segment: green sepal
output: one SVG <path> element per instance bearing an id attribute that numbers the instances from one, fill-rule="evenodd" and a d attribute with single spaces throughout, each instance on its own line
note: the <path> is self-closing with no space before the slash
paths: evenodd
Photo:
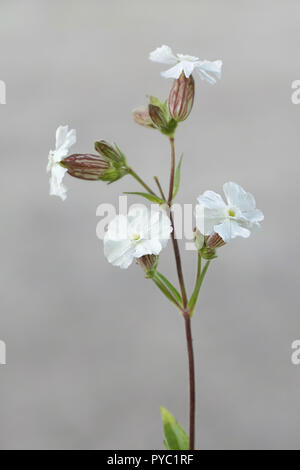
<path id="1" fill-rule="evenodd" d="M 200 251 L 201 257 L 207 260 L 217 259 L 216 250 L 217 249 L 204 246 Z"/>
<path id="2" fill-rule="evenodd" d="M 162 419 L 165 438 L 164 445 L 169 450 L 189 450 L 189 437 L 185 431 L 169 411 L 162 407 L 161 408 L 161 415 Z"/>
<path id="3" fill-rule="evenodd" d="M 166 126 L 160 129 L 163 134 L 169 137 L 173 137 L 178 124 L 176 120 L 172 118 L 168 121 L 168 122 Z"/>

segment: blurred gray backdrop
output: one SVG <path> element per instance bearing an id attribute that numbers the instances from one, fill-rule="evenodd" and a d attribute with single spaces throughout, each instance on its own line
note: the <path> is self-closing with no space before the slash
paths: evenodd
<path id="1" fill-rule="evenodd" d="M 135 265 L 124 272 L 106 263 L 101 242 L 96 237 L 96 208 L 102 201 L 117 204 L 119 193 L 139 188 L 129 177 L 109 187 L 102 183 L 88 183 L 68 178 L 69 196 L 65 203 L 48 195 L 47 157 L 58 125 L 67 123 L 78 130 L 78 142 L 73 151 L 92 151 L 95 139 L 115 140 L 126 154 L 135 169 L 147 177 L 159 173 L 164 184 L 168 183 L 169 151 L 167 139 L 132 123 L 131 108 L 146 102 L 147 93 L 166 98 L 171 82 L 160 77 L 162 66 L 148 62 L 148 52 L 165 42 L 176 51 L 224 61 L 223 78 L 214 88 L 197 79 L 196 102 L 190 119 L 181 125 L 177 134 L 177 152 L 184 152 L 183 183 L 177 201 L 194 204 L 196 197 L 207 188 L 221 192 L 222 183 L 233 179 L 255 194 L 258 206 L 266 214 L 262 230 L 248 240 L 239 239 L 223 249 L 209 271 L 193 323 L 197 378 L 197 446 L 201 449 L 257 449 L 300 448 L 300 368 L 291 364 L 291 342 L 300 338 L 299 289 L 299 147 L 300 107 L 291 103 L 291 82 L 300 78 L 300 3 L 296 0 L 235 0 L 99 1 L 0 0 L 0 79 L 7 83 L 7 105 L 0 105 L 1 193 L 1 291 L 0 338 L 7 343 L 7 366 L 0 366 L 0 449 L 162 449 L 162 434 L 159 410 L 161 404 L 172 411 L 185 428 L 188 423 L 187 362 L 183 320 Z M 161 256 L 161 270 L 176 281 L 171 246 Z M 184 253 L 184 269 L 189 286 L 194 282 L 195 252 Z"/>

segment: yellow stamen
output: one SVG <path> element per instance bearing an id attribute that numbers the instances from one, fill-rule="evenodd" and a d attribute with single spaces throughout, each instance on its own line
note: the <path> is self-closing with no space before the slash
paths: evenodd
<path id="1" fill-rule="evenodd" d="M 131 235 L 131 240 L 134 241 L 138 241 L 140 239 L 140 235 L 139 234 L 135 234 L 135 233 Z"/>

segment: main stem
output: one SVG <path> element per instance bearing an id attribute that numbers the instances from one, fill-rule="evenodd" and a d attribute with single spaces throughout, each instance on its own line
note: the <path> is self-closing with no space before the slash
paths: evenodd
<path id="1" fill-rule="evenodd" d="M 188 300 L 185 285 L 182 268 L 181 258 L 178 243 L 176 236 L 173 216 L 172 211 L 172 204 L 174 183 L 175 165 L 175 150 L 174 137 L 170 138 L 171 150 L 171 163 L 170 182 L 168 203 L 170 211 L 169 210 L 170 219 L 173 230 L 171 234 L 176 263 L 177 272 L 181 291 L 184 309 L 188 308 L 187 307 Z"/>
<path id="2" fill-rule="evenodd" d="M 189 449 L 194 451 L 195 445 L 195 410 L 196 406 L 195 393 L 195 372 L 194 357 L 192 337 L 191 328 L 191 318 L 189 312 L 185 312 L 184 316 L 187 345 L 188 356 L 189 364 L 189 377 L 190 399 L 190 414 L 189 418 L 190 422 L 189 437 Z"/>
<path id="3" fill-rule="evenodd" d="M 191 327 L 191 319 L 188 307 L 188 300 L 184 280 L 180 253 L 175 231 L 174 222 L 172 211 L 172 205 L 174 184 L 175 168 L 175 147 L 174 138 L 170 137 L 171 151 L 171 166 L 170 179 L 168 203 L 170 211 L 170 218 L 173 229 L 172 234 L 172 240 L 176 263 L 178 278 L 180 286 L 183 304 L 183 315 L 185 323 L 189 368 L 189 378 L 190 400 L 190 416 L 189 439 L 189 449 L 194 451 L 195 445 L 195 374 L 194 357 Z"/>

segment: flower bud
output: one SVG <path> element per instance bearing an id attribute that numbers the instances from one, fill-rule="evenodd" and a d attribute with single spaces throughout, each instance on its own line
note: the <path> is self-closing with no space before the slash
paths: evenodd
<path id="1" fill-rule="evenodd" d="M 167 128 L 168 126 L 168 121 L 166 118 L 165 114 L 162 109 L 158 106 L 151 104 L 149 104 L 148 108 L 149 114 L 153 123 L 158 129 L 162 130 Z"/>
<path id="2" fill-rule="evenodd" d="M 158 256 L 152 254 L 150 255 L 145 255 L 141 257 L 136 259 L 137 264 L 141 266 L 144 271 L 147 278 L 152 278 L 155 273 L 156 268 L 158 260 Z"/>
<path id="3" fill-rule="evenodd" d="M 109 163 L 98 155 L 86 154 L 74 154 L 69 156 L 62 160 L 61 165 L 67 169 L 69 174 L 74 177 L 86 180 L 97 180 L 101 179 L 109 167 Z"/>
<path id="4" fill-rule="evenodd" d="M 142 108 L 137 108 L 133 110 L 133 115 L 134 121 L 138 124 L 142 126 L 151 128 L 155 128 L 155 127 L 152 121 L 147 108 L 145 107 L 140 107 Z"/>
<path id="5" fill-rule="evenodd" d="M 168 103 L 170 116 L 178 122 L 183 121 L 188 117 L 191 111 L 193 106 L 195 89 L 194 80 L 191 74 L 188 79 L 183 72 L 179 78 L 174 81 L 172 88 L 169 95 Z"/>
<path id="6" fill-rule="evenodd" d="M 126 160 L 125 156 L 116 146 L 114 147 L 105 141 L 103 139 L 102 141 L 96 142 L 95 145 L 95 149 L 104 159 L 112 162 L 113 163 L 126 165 Z"/>

